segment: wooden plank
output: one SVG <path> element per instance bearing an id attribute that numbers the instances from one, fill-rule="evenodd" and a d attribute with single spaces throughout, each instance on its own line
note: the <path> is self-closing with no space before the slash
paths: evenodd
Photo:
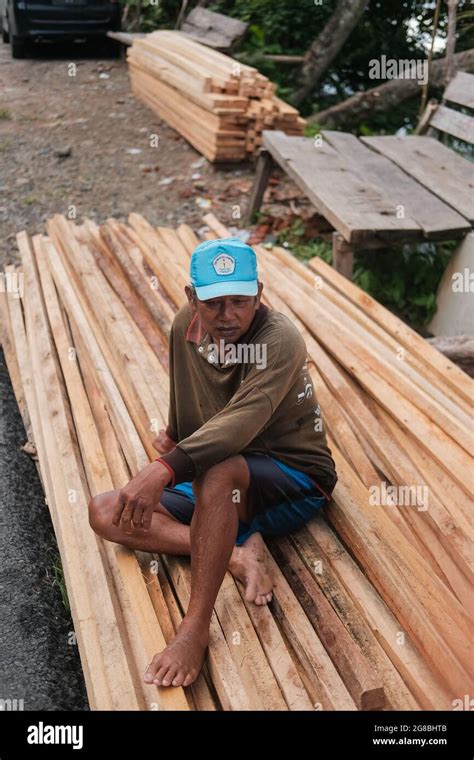
<path id="1" fill-rule="evenodd" d="M 317 584 L 304 564 L 292 549 L 288 539 L 282 538 L 270 542 L 270 549 L 278 564 L 282 569 L 287 580 L 310 620 L 326 650 L 330 655 L 359 710 L 369 710 L 382 709 L 385 704 L 385 694 L 382 685 L 374 676 L 362 653 L 350 636 Z"/>
<path id="2" fill-rule="evenodd" d="M 462 414 L 471 416 L 473 410 L 474 392 L 474 385 L 471 379 L 451 362 L 445 359 L 436 351 L 414 331 L 364 291 L 343 277 L 321 259 L 314 257 L 309 263 L 309 269 L 283 248 L 273 245 L 272 254 L 277 257 L 286 268 L 300 276 L 301 280 L 311 286 L 311 294 L 317 293 L 322 298 L 336 300 L 348 313 L 350 319 L 363 324 L 368 335 L 376 335 L 389 347 L 393 354 L 399 353 L 402 346 L 410 350 L 402 352 L 407 365 L 412 366 L 423 376 L 422 384 L 426 386 L 428 379 L 431 386 L 435 385 L 443 391 L 442 402 L 457 416 L 465 420 Z M 448 381 L 454 369 L 456 384 L 452 386 Z M 318 275 L 313 278 L 309 270 L 313 270 Z M 357 308 L 351 308 L 350 302 L 356 304 Z M 211 219 L 213 215 L 207 215 L 205 219 Z M 447 397 L 453 402 L 454 406 L 449 403 Z M 402 342 L 400 335 L 407 339 Z"/>
<path id="3" fill-rule="evenodd" d="M 149 460 L 144 449 L 140 448 L 141 444 L 136 428 L 132 424 L 125 404 L 95 336 L 91 331 L 78 296 L 78 291 L 67 288 L 70 279 L 58 253 L 52 245 L 47 248 L 49 266 L 56 284 L 61 291 L 61 297 L 70 317 L 74 320 L 80 331 L 92 362 L 93 362 L 102 391 L 109 402 L 109 408 L 114 425 L 128 459 L 133 465 L 133 470 L 137 471 L 146 465 Z"/>
<path id="4" fill-rule="evenodd" d="M 141 440 L 150 458 L 155 456 L 151 441 L 150 430 L 154 420 L 164 421 L 163 409 L 167 399 L 167 386 L 153 380 L 153 374 L 145 370 L 148 359 L 152 362 L 155 376 L 160 377 L 161 368 L 152 351 L 147 355 L 147 344 L 141 336 L 141 344 L 124 308 L 118 299 L 113 297 L 112 292 L 91 254 L 85 246 L 79 246 L 71 236 L 64 219 L 56 218 L 49 225 L 55 239 L 63 252 L 67 252 L 69 264 L 78 277 L 82 302 L 82 308 L 87 315 L 91 327 L 109 367 L 113 368 L 113 376 L 127 405 L 129 411 L 139 432 Z M 93 311 L 99 304 L 102 319 L 98 320 Z M 115 344 L 116 348 L 112 351 L 110 346 Z"/>
<path id="5" fill-rule="evenodd" d="M 255 629 L 285 700 L 290 710 L 313 710 L 313 706 L 281 633 L 268 605 L 258 606 L 245 600 L 245 590 L 240 582 L 235 582 L 240 592 L 241 598 Z"/>
<path id="6" fill-rule="evenodd" d="M 146 339 L 164 368 L 168 369 L 168 358 L 166 348 L 166 343 L 155 322 L 137 293 L 123 276 L 121 269 L 110 255 L 100 235 L 99 227 L 92 223 L 88 230 L 92 233 L 88 237 L 88 246 L 97 264 L 118 296 Z M 172 313 L 164 315 L 171 325 Z M 139 265 L 135 263 L 136 268 L 139 269 Z"/>
<path id="7" fill-rule="evenodd" d="M 472 625 L 469 618 L 459 603 L 431 573 L 428 566 L 413 550 L 380 510 L 376 520 L 367 495 L 362 495 L 364 490 L 337 452 L 333 450 L 339 475 L 339 479 L 328 516 L 340 536 L 363 566 L 369 578 L 402 624 L 403 628 L 448 690 L 452 698 L 472 684 L 472 643 L 469 631 Z"/>
<path id="8" fill-rule="evenodd" d="M 340 132 L 323 130 L 322 136 L 341 156 L 374 186 L 389 193 L 392 201 L 392 206 L 401 214 L 408 214 L 419 224 L 427 238 L 439 240 L 457 237 L 470 230 L 470 226 L 464 218 L 431 192 L 414 180 L 386 157 L 370 149 L 353 134 Z"/>
<path id="9" fill-rule="evenodd" d="M 474 180 L 471 162 L 463 158 L 433 138 L 424 136 L 378 136 L 361 138 L 363 142 L 377 152 L 388 157 L 392 161 L 403 169 L 408 174 L 452 207 L 472 224 L 474 220 Z"/>
<path id="10" fill-rule="evenodd" d="M 258 158 L 255 174 L 254 182 L 246 214 L 245 220 L 247 224 L 252 223 L 254 213 L 260 209 L 265 191 L 270 177 L 273 165 L 273 161 L 270 153 L 266 150 L 262 150 Z"/>
<path id="11" fill-rule="evenodd" d="M 353 700 L 325 649 L 288 583 L 284 577 L 270 552 L 266 551 L 266 561 L 275 581 L 273 592 L 272 609 L 274 614 L 293 649 L 300 666 L 306 689 L 310 695 L 315 710 L 356 710 L 356 706 Z"/>
<path id="12" fill-rule="evenodd" d="M 284 710 L 288 708 L 253 626 L 251 619 L 242 603 L 240 595 L 236 587 L 236 583 L 230 573 L 226 573 L 216 600 L 214 608 L 228 644 L 230 652 L 239 671 L 247 693 L 254 709 L 275 710 Z"/>
<path id="13" fill-rule="evenodd" d="M 468 108 L 474 109 L 474 75 L 463 71 L 458 71 L 448 85 L 443 95 L 443 101 L 449 101 Z"/>
<path id="14" fill-rule="evenodd" d="M 315 257 L 310 261 L 309 266 L 314 272 L 336 289 L 346 298 L 363 310 L 371 319 L 382 327 L 394 337 L 400 345 L 415 355 L 424 366 L 426 372 L 434 372 L 438 378 L 446 383 L 454 392 L 462 397 L 472 410 L 474 399 L 474 382 L 455 365 L 432 347 L 420 336 L 400 319 L 368 294 L 336 273 L 333 269 L 320 259 Z"/>
<path id="15" fill-rule="evenodd" d="M 430 126 L 470 144 L 474 144 L 474 119 L 473 117 L 442 105 L 440 105 L 436 110 L 430 121 Z"/>
<path id="16" fill-rule="evenodd" d="M 190 12 L 184 21 L 181 27 L 181 31 L 189 36 L 193 39 L 198 41 L 213 48 L 221 50 L 228 50 L 244 36 L 248 28 L 248 23 L 239 20 L 201 7 L 195 7 Z"/>
<path id="17" fill-rule="evenodd" d="M 368 333 L 355 320 L 349 328 L 343 326 L 347 315 L 352 313 L 351 304 L 346 311 L 344 299 L 337 301 L 326 296 L 328 289 L 322 288 L 314 305 L 317 310 L 321 308 L 329 319 L 341 324 L 341 336 L 346 342 L 350 341 L 359 358 L 363 360 L 377 372 L 386 377 L 387 381 L 397 389 L 403 386 L 405 395 L 417 408 L 431 419 L 437 420 L 439 424 L 459 446 L 472 456 L 474 455 L 474 442 L 471 430 L 471 418 L 456 406 L 446 401 L 441 392 L 411 366 L 399 358 L 396 346 L 388 347 L 375 336 Z M 294 271 L 290 270 L 286 276 L 311 299 L 315 290 L 308 284 L 302 283 Z"/>
<path id="18" fill-rule="evenodd" d="M 22 258 L 29 282 L 27 310 L 30 327 L 34 324 L 34 332 L 29 334 L 30 347 L 33 352 L 34 367 L 42 373 L 35 376 L 35 382 L 44 403 L 42 422 L 49 440 L 48 457 L 56 457 L 51 468 L 53 488 L 57 497 L 58 524 L 64 544 L 60 546 L 64 560 L 72 549 L 71 544 L 75 539 L 82 567 L 75 566 L 73 572 L 67 575 L 68 588 L 73 595 L 78 586 L 78 578 L 88 591 L 91 608 L 89 613 L 90 623 L 96 627 L 98 642 L 95 658 L 89 650 L 87 657 L 89 664 L 96 662 L 97 670 L 91 667 L 94 676 L 94 687 L 103 688 L 103 705 L 109 704 L 111 709 L 138 709 L 139 705 L 128 663 L 123 641 L 115 635 L 115 616 L 114 603 L 96 542 L 89 540 L 90 532 L 87 516 L 88 495 L 84 488 L 73 432 L 67 410 L 65 397 L 58 375 L 54 350 L 49 333 L 46 315 L 42 308 L 39 283 L 35 277 L 33 260 L 28 246 L 23 245 Z M 40 236 L 33 238 L 35 249 L 40 245 Z"/>
<path id="19" fill-rule="evenodd" d="M 186 300 L 184 289 L 188 282 L 189 277 L 185 275 L 178 262 L 155 229 L 140 215 L 133 213 L 129 217 L 129 223 L 132 228 L 130 234 L 140 248 L 148 266 L 159 279 L 164 291 L 169 295 L 176 308 L 182 306 Z"/>
<path id="20" fill-rule="evenodd" d="M 423 709 L 448 710 L 452 709 L 451 701 L 448 693 L 434 676 L 409 637 L 403 634 L 402 626 L 383 599 L 371 584 L 365 574 L 346 550 L 341 542 L 324 518 L 320 516 L 309 522 L 307 528 L 318 551 L 318 557 L 324 567 L 323 582 L 329 569 L 335 575 L 356 607 L 360 616 L 372 630 L 375 637 L 403 678 L 407 686 L 418 700 Z"/>
<path id="21" fill-rule="evenodd" d="M 263 133 L 263 145 L 272 155 L 274 159 L 305 193 L 323 216 L 339 231 L 347 242 L 360 245 L 368 238 L 393 241 L 401 238 L 420 239 L 422 231 L 419 225 L 407 215 L 404 219 L 397 217 L 397 211 L 392 200 L 386 192 L 375 187 L 356 171 L 329 145 L 325 142 L 320 146 L 316 146 L 313 139 L 301 137 L 289 137 L 281 131 L 265 131 Z"/>
<path id="22" fill-rule="evenodd" d="M 340 290 L 332 287 L 329 280 L 320 277 L 315 281 L 318 285 L 318 297 L 324 304 L 330 314 L 344 322 L 349 318 L 351 322 L 351 329 L 357 338 L 361 340 L 364 347 L 370 347 L 379 358 L 386 360 L 396 374 L 401 373 L 422 390 L 429 393 L 431 398 L 443 406 L 446 411 L 466 429 L 470 430 L 472 410 L 466 405 L 453 390 L 452 394 L 443 377 L 431 373 L 427 378 L 426 367 L 412 352 L 402 352 L 400 342 L 380 326 L 365 311 L 354 304 L 350 299 L 346 298 L 341 286 Z M 293 267 L 288 251 L 275 246 L 272 253 L 284 264 L 289 263 L 288 274 L 299 286 L 304 287 L 308 295 L 313 295 L 315 291 L 315 283 L 308 268 Z M 366 294 L 359 291 L 361 297 Z M 302 279 L 307 284 L 303 285 Z"/>
<path id="23" fill-rule="evenodd" d="M 317 584 L 334 611 L 369 664 L 374 678 L 383 683 L 387 699 L 386 709 L 404 710 L 417 710 L 421 708 L 399 674 L 394 668 L 363 615 L 360 614 L 353 600 L 340 581 L 316 542 L 310 529 L 324 522 L 324 526 L 330 534 L 330 529 L 322 516 L 317 516 L 308 526 L 291 535 L 290 541 L 305 564 L 306 569 Z"/>
<path id="24" fill-rule="evenodd" d="M 171 92 L 166 93 L 167 102 L 163 96 L 163 90 L 161 90 L 161 96 L 159 100 L 148 91 L 146 92 L 136 84 L 133 74 L 131 80 L 134 93 L 155 111 L 184 137 L 210 161 L 223 157 L 230 151 L 222 149 L 218 151 L 214 139 L 214 131 L 216 127 L 201 125 L 195 113 L 191 116 L 193 120 L 189 121 L 190 101 L 179 102 L 176 96 Z M 236 157 L 242 157 L 242 149 L 235 150 Z M 160 85 L 162 89 L 165 85 Z"/>
<path id="25" fill-rule="evenodd" d="M 111 31 L 107 31 L 106 36 L 110 38 L 120 42 L 128 46 L 133 44 L 134 41 L 143 37 L 146 36 L 145 33 L 132 33 Z"/>
<path id="26" fill-rule="evenodd" d="M 0 288 L 0 341 L 4 354 L 12 386 L 29 442 L 34 445 L 34 439 L 25 391 L 22 381 L 22 374 L 19 364 L 21 357 L 17 355 L 15 348 L 15 333 L 20 330 L 24 331 L 23 318 L 21 311 L 21 299 L 12 294 L 8 294 L 6 290 Z M 31 380 L 28 376 L 28 371 L 24 369 L 25 382 L 31 384 Z M 7 266 L 4 271 L 12 273 L 15 271 L 15 266 Z"/>

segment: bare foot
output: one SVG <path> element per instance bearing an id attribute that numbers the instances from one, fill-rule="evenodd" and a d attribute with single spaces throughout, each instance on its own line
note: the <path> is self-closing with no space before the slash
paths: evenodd
<path id="1" fill-rule="evenodd" d="M 272 599 L 273 580 L 265 561 L 265 546 L 260 533 L 253 533 L 241 547 L 234 547 L 229 566 L 231 573 L 245 585 L 245 597 L 247 601 L 252 602 L 260 606 L 269 603 Z"/>
<path id="2" fill-rule="evenodd" d="M 155 656 L 145 672 L 144 679 L 145 683 L 160 686 L 188 686 L 195 681 L 202 667 L 205 653 L 208 643 L 208 626 L 206 631 L 202 626 L 194 624 L 184 618 L 172 642 L 161 652 Z"/>

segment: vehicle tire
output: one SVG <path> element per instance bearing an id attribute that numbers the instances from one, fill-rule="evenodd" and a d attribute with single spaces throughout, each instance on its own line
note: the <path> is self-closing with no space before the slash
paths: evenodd
<path id="1" fill-rule="evenodd" d="M 26 57 L 26 45 L 25 40 L 12 36 L 10 39 L 11 50 L 12 58 L 17 59 L 21 59 Z"/>

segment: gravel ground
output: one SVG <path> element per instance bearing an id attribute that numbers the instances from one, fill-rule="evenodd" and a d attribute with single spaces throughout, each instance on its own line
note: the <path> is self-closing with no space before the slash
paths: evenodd
<path id="1" fill-rule="evenodd" d="M 33 233 L 44 231 L 45 220 L 55 213 L 74 214 L 78 220 L 86 216 L 103 223 L 109 216 L 125 221 L 130 212 L 139 210 L 152 224 L 174 226 L 184 221 L 197 229 L 202 226 L 202 215 L 211 210 L 226 224 L 231 224 L 235 205 L 241 204 L 244 210 L 253 177 L 252 164 L 213 166 L 172 129 L 134 98 L 130 90 L 126 63 L 115 56 L 97 58 L 97 51 L 87 46 L 50 47 L 45 45 L 34 49 L 35 58 L 11 60 L 9 46 L 0 44 L 0 224 L 3 232 L 0 242 L 0 264 L 19 261 L 14 236 L 21 228 Z"/>

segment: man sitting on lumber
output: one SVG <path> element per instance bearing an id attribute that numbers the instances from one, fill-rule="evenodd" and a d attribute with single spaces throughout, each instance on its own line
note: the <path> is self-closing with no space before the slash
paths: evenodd
<path id="1" fill-rule="evenodd" d="M 261 304 L 262 283 L 258 281 L 256 255 L 251 247 L 234 238 L 202 242 L 193 252 L 190 267 L 191 285 L 185 288 L 188 301 L 175 315 L 170 334 L 170 400 L 168 428 L 161 431 L 154 443 L 161 456 L 143 469 L 123 489 L 96 495 L 90 503 L 90 525 L 103 538 L 140 551 L 191 556 L 191 593 L 188 609 L 173 641 L 155 657 L 145 673 L 145 682 L 162 686 L 188 686 L 197 678 L 208 643 L 209 627 L 215 601 L 227 568 L 245 587 L 245 599 L 261 606 L 272 600 L 272 579 L 265 560 L 264 536 L 286 535 L 302 527 L 329 500 L 337 478 L 307 364 L 306 344 L 295 326 L 286 316 Z"/>

